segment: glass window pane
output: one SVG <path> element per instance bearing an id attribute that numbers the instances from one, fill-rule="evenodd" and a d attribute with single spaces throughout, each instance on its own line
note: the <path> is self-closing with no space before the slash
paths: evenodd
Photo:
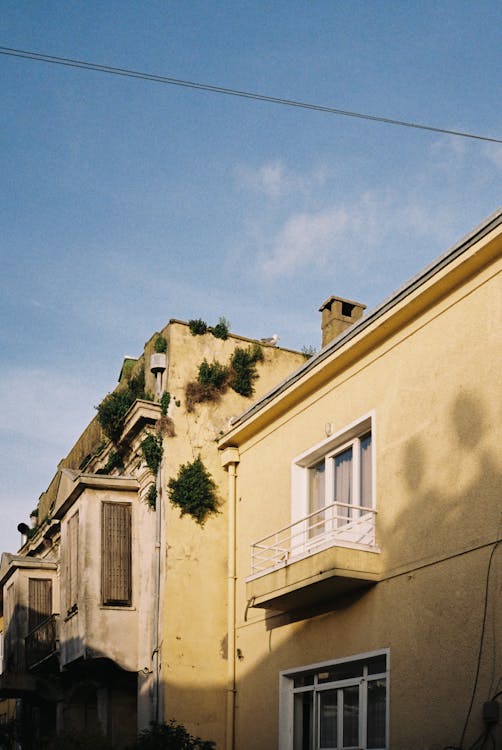
<path id="1" fill-rule="evenodd" d="M 294 688 L 309 686 L 314 684 L 314 673 L 303 673 L 294 677 Z"/>
<path id="2" fill-rule="evenodd" d="M 386 656 L 387 655 L 383 654 L 378 656 L 373 657 L 367 660 L 368 674 L 378 674 L 386 672 Z"/>
<path id="3" fill-rule="evenodd" d="M 309 469 L 310 478 L 310 503 L 309 512 L 313 512 L 325 506 L 325 461 L 323 460 Z"/>
<path id="4" fill-rule="evenodd" d="M 367 701 L 368 705 L 367 712 L 367 748 L 382 748 L 386 746 L 386 680 L 370 680 L 367 684 Z"/>
<path id="5" fill-rule="evenodd" d="M 335 456 L 334 461 L 334 498 L 335 502 L 348 504 L 352 503 L 352 448 L 350 448 Z M 340 508 L 337 512 L 340 521 L 349 518 L 350 512 L 350 508 Z"/>
<path id="6" fill-rule="evenodd" d="M 359 686 L 351 686 L 343 689 L 343 748 L 359 747 Z"/>
<path id="7" fill-rule="evenodd" d="M 360 450 L 361 454 L 360 467 L 360 483 L 361 493 L 360 504 L 364 507 L 372 507 L 372 452 L 371 448 L 372 442 L 371 437 L 371 433 L 369 433 L 360 439 Z"/>
<path id="8" fill-rule="evenodd" d="M 325 461 L 323 460 L 309 470 L 310 480 L 309 514 L 325 506 Z M 311 538 L 324 532 L 325 528 L 325 511 L 323 510 L 318 513 L 316 513 L 309 518 L 309 537 Z"/>
<path id="9" fill-rule="evenodd" d="M 327 690 L 318 694 L 319 698 L 319 750 L 337 747 L 337 690 Z"/>
<path id="10" fill-rule="evenodd" d="M 309 692 L 295 694 L 294 699 L 294 741 L 293 746 L 294 750 L 313 750 L 313 693 Z"/>
<path id="11" fill-rule="evenodd" d="M 318 673 L 318 681 L 320 684 L 330 682 L 334 682 L 347 679 L 355 678 L 363 676 L 363 668 L 364 662 L 360 661 L 351 661 L 334 665 Z"/>

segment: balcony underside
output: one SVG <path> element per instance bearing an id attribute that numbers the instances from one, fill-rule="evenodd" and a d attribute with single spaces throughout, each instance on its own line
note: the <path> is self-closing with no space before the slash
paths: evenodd
<path id="1" fill-rule="evenodd" d="M 285 611 L 301 609 L 339 598 L 343 595 L 369 587 L 377 583 L 380 577 L 380 563 L 378 550 L 373 551 L 336 547 L 332 547 L 249 580 L 247 584 L 247 596 L 254 607 Z"/>

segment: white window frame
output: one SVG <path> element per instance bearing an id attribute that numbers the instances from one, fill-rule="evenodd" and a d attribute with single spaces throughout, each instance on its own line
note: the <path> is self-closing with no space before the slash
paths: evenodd
<path id="1" fill-rule="evenodd" d="M 320 687 L 294 688 L 294 678 L 298 677 L 307 672 L 320 672 L 339 664 L 346 664 L 352 661 L 365 661 L 377 656 L 386 656 L 386 672 L 378 675 L 372 675 L 372 680 L 385 677 L 386 683 L 386 714 L 385 721 L 386 745 L 378 750 L 388 750 L 389 744 L 389 707 L 390 685 L 390 648 L 378 650 L 289 669 L 280 672 L 279 679 L 279 733 L 278 750 L 294 750 L 294 695 L 303 692 L 313 692 L 315 709 L 314 725 L 317 733 L 318 723 L 317 707 L 319 700 L 319 696 L 324 690 L 339 689 L 347 685 L 361 684 L 365 679 L 360 677 L 331 683 L 325 683 Z M 366 742 L 367 714 L 366 689 L 360 704 L 359 727 L 360 739 L 362 743 L 357 747 L 363 750 L 367 747 Z M 318 746 L 314 744 L 314 750 L 318 750 Z"/>
<path id="2" fill-rule="evenodd" d="M 352 473 L 353 471 L 354 509 L 367 507 L 374 512 L 376 505 L 376 463 L 375 459 L 376 429 L 375 411 L 371 411 L 294 458 L 291 467 L 291 522 L 296 523 L 307 517 L 310 512 L 309 502 L 310 496 L 310 474 L 309 470 L 322 460 L 332 458 L 327 464 L 326 479 L 326 487 L 333 486 L 333 464 L 335 456 L 351 446 L 354 447 Z M 371 483 L 371 506 L 359 506 L 356 496 L 360 501 L 360 466 L 359 455 L 360 439 L 371 432 Z M 327 505 L 334 501 L 328 497 L 325 501 Z"/>

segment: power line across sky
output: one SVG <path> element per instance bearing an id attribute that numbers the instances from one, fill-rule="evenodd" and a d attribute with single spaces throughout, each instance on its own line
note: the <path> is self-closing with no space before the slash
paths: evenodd
<path id="1" fill-rule="evenodd" d="M 335 107 L 267 95 L 255 92 L 229 88 L 217 85 L 180 79 L 172 77 L 121 68 L 97 63 L 50 55 L 27 50 L 16 49 L 2 46 L 0 51 L 2 55 L 93 71 L 103 73 L 199 90 L 219 94 L 326 113 L 397 126 L 411 128 L 458 137 L 494 143 L 502 143 L 502 138 L 493 137 L 475 133 L 460 131 L 414 122 L 336 108 Z"/>

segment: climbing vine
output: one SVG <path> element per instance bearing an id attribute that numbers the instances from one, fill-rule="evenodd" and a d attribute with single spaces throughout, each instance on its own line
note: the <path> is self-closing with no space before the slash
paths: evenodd
<path id="1" fill-rule="evenodd" d="M 133 403 L 138 399 L 143 398 L 151 401 L 153 396 L 145 391 L 145 377 L 143 367 L 139 372 L 127 380 L 124 386 L 120 386 L 117 390 L 107 395 L 96 409 L 98 421 L 104 432 L 111 442 L 117 445 L 123 432 L 126 415 Z"/>
<path id="2" fill-rule="evenodd" d="M 162 439 L 150 433 L 146 438 L 144 438 L 140 445 L 146 464 L 154 476 L 156 476 L 162 459 L 163 454 Z"/>

